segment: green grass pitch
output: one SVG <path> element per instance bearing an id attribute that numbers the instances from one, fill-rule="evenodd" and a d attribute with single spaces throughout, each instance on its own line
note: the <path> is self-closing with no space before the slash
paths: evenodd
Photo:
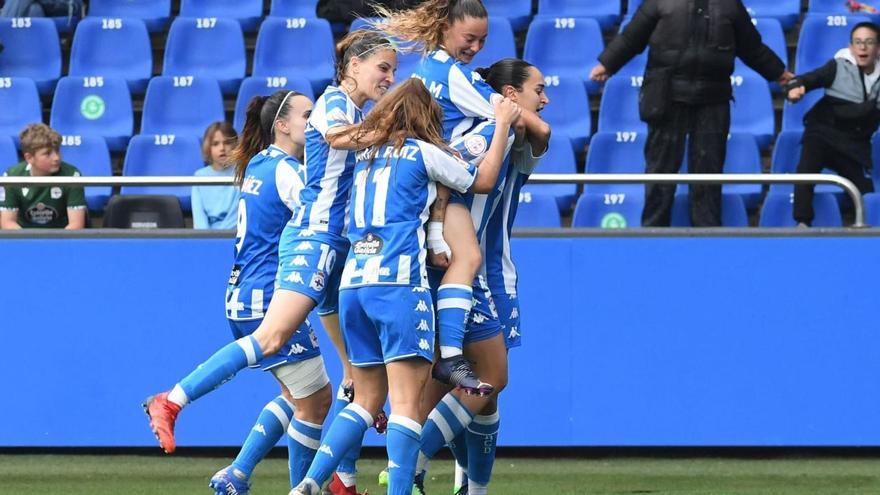
<path id="1" fill-rule="evenodd" d="M 751 460 L 703 458 L 695 459 L 618 458 L 604 459 L 542 459 L 500 458 L 497 463 L 490 492 L 499 495 L 538 494 L 632 494 L 745 495 L 880 494 L 880 459 L 838 459 L 834 458 Z M 169 456 L 17 455 L 0 455 L 0 493 L 20 495 L 137 495 L 210 494 L 206 481 L 215 471 L 229 463 L 229 459 Z M 288 491 L 286 460 L 268 459 L 259 465 L 254 475 L 253 495 L 285 495 Z M 451 460 L 432 463 L 431 475 L 426 488 L 430 495 L 451 494 L 452 474 Z M 385 463 L 380 459 L 367 459 L 359 464 L 361 476 L 360 490 L 367 489 L 371 495 L 381 495 L 385 491 L 376 485 L 376 475 Z"/>

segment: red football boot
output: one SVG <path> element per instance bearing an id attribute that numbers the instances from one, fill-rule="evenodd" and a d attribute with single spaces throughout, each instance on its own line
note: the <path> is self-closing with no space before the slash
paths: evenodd
<path id="1" fill-rule="evenodd" d="M 161 448 L 168 454 L 172 454 L 176 448 L 174 433 L 175 422 L 180 411 L 181 407 L 175 403 L 168 400 L 168 392 L 164 392 L 154 396 L 148 397 L 143 405 L 144 409 L 150 420 L 150 427 L 158 440 Z"/>

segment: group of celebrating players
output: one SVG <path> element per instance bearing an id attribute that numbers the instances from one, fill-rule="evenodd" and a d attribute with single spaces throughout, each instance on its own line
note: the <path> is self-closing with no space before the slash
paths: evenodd
<path id="1" fill-rule="evenodd" d="M 389 494 L 423 493 L 428 460 L 447 444 L 454 452 L 459 472 L 455 489 L 458 493 L 485 494 L 490 479 L 499 424 L 497 396 L 507 383 L 507 351 L 520 345 L 516 271 L 510 253 L 510 233 L 521 188 L 546 150 L 551 129 L 537 114 L 548 103 L 540 70 L 524 61 L 506 58 L 483 70 L 467 68 L 487 37 L 487 13 L 480 0 L 428 0 L 415 9 L 398 12 L 377 7 L 384 22 L 348 34 L 337 46 L 337 80 L 314 102 L 292 90 L 250 100 L 245 125 L 234 159 L 241 193 L 234 263 L 227 290 L 226 313 L 236 340 L 220 349 L 168 391 L 150 397 L 144 406 L 161 447 L 168 453 L 175 451 L 174 426 L 180 410 L 250 366 L 272 371 L 282 392 L 264 407 L 234 462 L 211 477 L 210 485 L 217 495 L 248 494 L 253 468 L 287 432 L 292 495 L 320 494 L 326 481 L 332 494 L 356 494 L 356 464 L 365 432 L 370 426 L 387 433 L 388 470 L 383 471 Z M 343 363 L 344 375 L 335 399 L 308 316 L 315 308 Z M 398 46 L 392 39 L 410 43 L 425 55 L 414 76 L 393 88 Z M 376 104 L 367 115 L 361 110 L 369 100 Z M 391 414 L 382 412 L 388 397 Z"/>

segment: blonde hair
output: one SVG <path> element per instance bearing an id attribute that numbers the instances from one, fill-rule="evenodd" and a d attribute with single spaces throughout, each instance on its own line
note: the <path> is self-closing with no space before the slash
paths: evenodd
<path id="1" fill-rule="evenodd" d="M 48 148 L 55 151 L 59 151 L 62 140 L 61 135 L 56 131 L 45 124 L 41 123 L 27 125 L 20 133 L 20 145 L 22 154 L 28 153 L 32 154 L 43 148 Z"/>
<path id="2" fill-rule="evenodd" d="M 371 28 L 386 35 L 412 44 L 401 47 L 401 51 L 428 53 L 438 49 L 443 44 L 444 28 L 467 17 L 471 17 L 483 19 L 488 17 L 488 13 L 480 0 L 427 0 L 414 9 L 404 10 L 393 10 L 381 5 L 371 5 L 377 14 L 385 19 L 378 20 L 370 23 Z"/>
<path id="3" fill-rule="evenodd" d="M 202 141 L 202 156 L 205 163 L 210 165 L 212 163 L 211 148 L 211 142 L 215 133 L 219 130 L 227 140 L 237 140 L 238 136 L 233 126 L 227 122 L 221 121 L 217 121 L 208 126 L 204 134 Z"/>

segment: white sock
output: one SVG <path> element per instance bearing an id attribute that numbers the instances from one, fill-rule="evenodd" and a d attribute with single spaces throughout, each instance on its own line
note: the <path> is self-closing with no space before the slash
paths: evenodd
<path id="1" fill-rule="evenodd" d="M 463 353 L 462 349 L 457 347 L 449 346 L 440 346 L 440 350 L 441 358 L 444 359 L 456 356 L 462 355 Z"/>
<path id="2" fill-rule="evenodd" d="M 168 395 L 168 400 L 178 405 L 182 408 L 188 404 L 189 400 L 186 394 L 183 390 L 180 384 L 176 384 L 173 388 Z"/>
<path id="3" fill-rule="evenodd" d="M 456 461 L 455 465 L 455 469 L 454 482 L 453 488 L 456 493 L 464 484 L 468 482 L 467 474 L 465 468 L 457 463 Z"/>
<path id="4" fill-rule="evenodd" d="M 339 478 L 346 487 L 351 487 L 356 485 L 357 479 L 357 473 L 346 473 L 337 471 L 336 473 Z"/>
<path id="5" fill-rule="evenodd" d="M 416 466 L 415 474 L 417 475 L 423 471 L 427 471 L 429 464 L 430 459 L 424 455 L 421 451 L 419 451 Z"/>
<path id="6" fill-rule="evenodd" d="M 477 483 L 473 482 L 469 482 L 468 487 L 468 495 L 487 495 L 487 486 Z"/>

